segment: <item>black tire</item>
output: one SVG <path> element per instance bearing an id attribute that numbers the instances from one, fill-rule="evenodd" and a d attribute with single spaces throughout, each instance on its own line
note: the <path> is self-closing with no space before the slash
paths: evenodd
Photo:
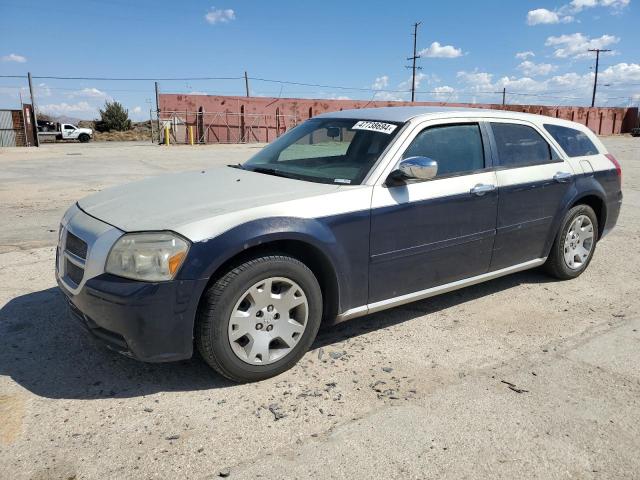
<path id="1" fill-rule="evenodd" d="M 81 143 L 85 143 L 89 142 L 90 138 L 89 134 L 83 133 L 81 134 L 80 134 L 78 138 Z"/>
<path id="2" fill-rule="evenodd" d="M 284 255 L 273 254 L 251 259 L 231 269 L 208 288 L 201 299 L 196 320 L 195 337 L 197 348 L 201 356 L 212 368 L 225 377 L 236 382 L 249 382 L 258 381 L 278 375 L 294 366 L 309 349 L 317 334 L 322 319 L 322 294 L 318 281 L 310 269 L 297 259 Z M 307 297 L 308 305 L 307 325 L 299 341 L 286 356 L 273 363 L 265 365 L 252 365 L 241 360 L 232 350 L 228 336 L 228 331 L 231 314 L 236 304 L 247 289 L 256 283 L 267 278 L 280 276 L 291 279 L 301 287 Z"/>
<path id="3" fill-rule="evenodd" d="M 555 239 L 550 253 L 544 266 L 545 270 L 551 275 L 562 280 L 566 280 L 576 278 L 584 272 L 592 259 L 596 249 L 598 238 L 598 219 L 593 209 L 587 205 L 581 204 L 573 207 L 566 213 Z M 592 223 L 594 232 L 594 241 L 588 257 L 578 269 L 573 269 L 568 266 L 564 257 L 564 240 L 570 228 L 572 223 L 579 215 L 584 215 L 588 217 Z"/>

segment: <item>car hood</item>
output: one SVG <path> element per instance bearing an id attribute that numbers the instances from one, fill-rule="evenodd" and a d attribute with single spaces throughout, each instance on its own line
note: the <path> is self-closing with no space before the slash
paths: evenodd
<path id="1" fill-rule="evenodd" d="M 340 186 L 316 183 L 280 177 L 229 167 L 221 167 L 203 171 L 163 175 L 111 188 L 81 199 L 78 203 L 79 207 L 87 213 L 126 232 L 149 230 L 173 230 L 188 236 L 189 226 L 218 217 L 242 218 L 237 212 L 259 209 L 264 210 L 265 206 L 289 202 L 304 198 L 335 192 Z"/>

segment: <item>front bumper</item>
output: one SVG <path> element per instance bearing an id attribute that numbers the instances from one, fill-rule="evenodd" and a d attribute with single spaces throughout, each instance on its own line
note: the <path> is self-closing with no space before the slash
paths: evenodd
<path id="1" fill-rule="evenodd" d="M 206 284 L 206 280 L 177 279 L 165 282 L 146 282 L 127 279 L 105 273 L 104 268 L 109 251 L 115 242 L 124 232 L 89 215 L 75 205 L 67 211 L 62 221 L 58 248 L 56 254 L 56 281 L 68 300 L 71 315 L 91 334 L 112 349 L 139 360 L 151 362 L 163 362 L 191 358 L 193 350 L 193 330 L 199 296 Z"/>
<path id="2" fill-rule="evenodd" d="M 81 291 L 73 295 L 58 278 L 58 284 L 67 297 L 71 315 L 85 330 L 109 348 L 136 359 L 148 362 L 163 362 L 180 360 L 190 358 L 193 352 L 193 327 L 197 306 L 198 281 L 188 280 L 176 280 L 167 282 L 149 283 L 125 279 L 109 274 L 103 274 L 86 281 Z"/>

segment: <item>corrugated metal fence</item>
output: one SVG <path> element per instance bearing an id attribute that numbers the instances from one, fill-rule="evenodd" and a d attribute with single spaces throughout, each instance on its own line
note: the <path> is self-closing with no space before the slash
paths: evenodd
<path id="1" fill-rule="evenodd" d="M 0 110 L 0 147 L 7 147 L 24 146 L 27 144 L 26 133 L 27 128 L 24 122 L 24 115 L 22 110 Z M 25 108 L 30 107 L 25 105 Z"/>
<path id="2" fill-rule="evenodd" d="M 14 127 L 12 111 L 10 110 L 0 110 L 0 147 L 12 147 L 16 146 L 16 130 Z"/>

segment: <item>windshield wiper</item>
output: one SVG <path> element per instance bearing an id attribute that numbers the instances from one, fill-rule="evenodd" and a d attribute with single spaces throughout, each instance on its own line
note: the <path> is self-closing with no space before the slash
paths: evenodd
<path id="1" fill-rule="evenodd" d="M 240 163 L 236 163 L 238 164 L 233 164 L 227 165 L 232 168 L 243 169 L 243 170 L 245 169 L 243 165 Z"/>
<path id="2" fill-rule="evenodd" d="M 255 167 L 250 170 L 254 172 L 260 173 L 287 178 L 292 178 L 294 179 L 299 178 L 294 174 L 292 174 L 281 171 L 274 168 L 266 167 Z"/>

